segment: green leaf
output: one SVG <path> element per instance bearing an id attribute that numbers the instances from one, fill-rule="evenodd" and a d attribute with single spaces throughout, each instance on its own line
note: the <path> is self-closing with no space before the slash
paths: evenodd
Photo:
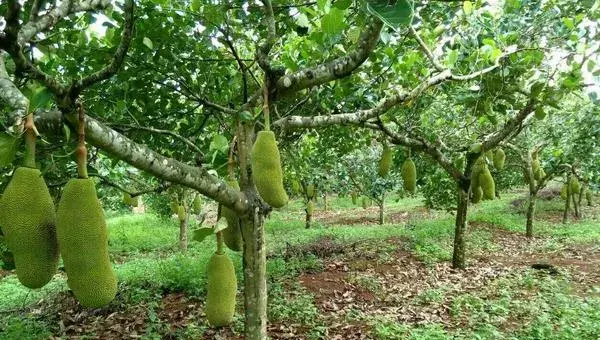
<path id="1" fill-rule="evenodd" d="M 410 25 L 412 21 L 414 12 L 413 7 L 413 0 L 399 0 L 394 3 L 391 3 L 387 0 L 367 0 L 367 11 L 384 22 L 384 24 L 396 30 L 405 25 Z"/>
<path id="2" fill-rule="evenodd" d="M 193 233 L 192 240 L 194 241 L 201 242 L 207 237 L 214 233 L 213 228 L 208 227 L 204 227 L 194 230 Z"/>
<path id="3" fill-rule="evenodd" d="M 209 147 L 210 151 L 214 151 L 212 150 L 223 152 L 221 153 L 226 153 L 229 148 L 229 143 L 226 137 L 222 135 L 218 134 L 214 135 Z"/>
<path id="4" fill-rule="evenodd" d="M 345 10 L 345 9 L 349 8 L 352 3 L 352 0 L 337 0 L 332 6 L 341 10 Z"/>
<path id="5" fill-rule="evenodd" d="M 50 103 L 52 95 L 50 91 L 45 87 L 34 88 L 31 92 L 27 91 L 24 91 L 25 95 L 29 98 L 29 112 L 33 112 L 36 110 L 48 107 L 49 102 Z"/>
<path id="6" fill-rule="evenodd" d="M 18 138 L 6 133 L 0 133 L 0 166 L 7 166 L 11 164 L 14 160 L 16 155 L 19 138 Z"/>
<path id="7" fill-rule="evenodd" d="M 144 37 L 143 40 L 143 44 L 149 48 L 149 49 L 153 50 L 153 43 L 148 37 Z"/>
<path id="8" fill-rule="evenodd" d="M 537 98 L 540 94 L 545 85 L 544 82 L 540 81 L 538 81 L 531 86 L 531 95 L 533 98 Z"/>
<path id="9" fill-rule="evenodd" d="M 201 8 L 202 4 L 202 1 L 200 0 L 192 0 L 190 6 L 191 10 L 194 12 L 199 12 Z"/>
<path id="10" fill-rule="evenodd" d="M 344 21 L 344 17 L 345 11 L 341 10 L 337 8 L 332 8 L 321 20 L 321 26 L 324 33 L 334 35 L 341 33 L 344 29 L 346 25 Z"/>
<path id="11" fill-rule="evenodd" d="M 471 1 L 464 1 L 463 4 L 463 11 L 465 14 L 466 15 L 470 15 L 473 11 L 473 5 Z"/>
<path id="12" fill-rule="evenodd" d="M 250 112 L 248 111 L 243 111 L 239 113 L 239 119 L 242 121 L 252 121 L 254 118 Z"/>

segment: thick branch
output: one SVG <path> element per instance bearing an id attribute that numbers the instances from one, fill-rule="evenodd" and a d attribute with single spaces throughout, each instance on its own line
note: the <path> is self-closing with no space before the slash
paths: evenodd
<path id="1" fill-rule="evenodd" d="M 502 129 L 496 132 L 485 137 L 482 146 L 482 150 L 490 150 L 497 146 L 501 142 L 507 138 L 512 132 L 519 128 L 523 121 L 534 111 L 535 107 L 534 103 L 535 103 L 534 99 L 530 99 L 526 105 L 512 118 L 507 121 Z"/>
<path id="2" fill-rule="evenodd" d="M 410 32 L 415 38 L 421 47 L 423 51 L 431 62 L 437 71 L 443 72 L 444 68 L 436 59 L 431 51 L 422 39 L 418 34 L 415 29 L 411 26 L 410 28 Z"/>
<path id="3" fill-rule="evenodd" d="M 135 125 L 119 124 L 118 125 L 119 128 L 134 129 L 163 134 L 169 135 L 178 139 L 182 141 L 196 152 L 202 154 L 202 150 L 197 147 L 193 142 L 186 138 L 170 130 L 166 130 L 153 128 L 149 127 Z"/>
<path id="4" fill-rule="evenodd" d="M 161 179 L 195 189 L 202 194 L 213 199 L 226 206 L 234 209 L 241 214 L 249 207 L 245 195 L 207 172 L 205 169 L 194 167 L 164 156 L 143 145 L 136 143 L 100 122 L 86 115 L 86 136 L 87 142 L 141 170 L 145 171 Z M 38 127 L 51 128 L 61 123 L 61 113 L 56 111 L 42 113 L 37 116 L 39 123 Z M 76 123 L 76 117 L 68 114 L 67 119 L 70 124 Z"/>
<path id="5" fill-rule="evenodd" d="M 14 127 L 15 132 L 20 133 L 23 128 L 23 119 L 27 113 L 29 105 L 29 101 L 19 90 L 11 80 L 6 70 L 4 56 L 5 58 L 5 53 L 0 53 L 0 96 L 8 105 L 14 109 L 7 114 L 8 120 L 8 125 Z"/>

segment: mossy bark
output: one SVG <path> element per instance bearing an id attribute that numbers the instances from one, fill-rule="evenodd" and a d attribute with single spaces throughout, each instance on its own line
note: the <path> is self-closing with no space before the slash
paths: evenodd
<path id="1" fill-rule="evenodd" d="M 457 210 L 455 224 L 455 229 L 453 253 L 453 258 L 452 262 L 453 268 L 461 269 L 465 269 L 465 261 L 466 253 L 464 236 L 467 225 L 468 199 L 468 185 L 466 189 L 458 185 L 457 206 Z"/>
<path id="2" fill-rule="evenodd" d="M 567 197 L 565 201 L 565 210 L 564 208 L 562 223 L 565 224 L 567 223 L 568 219 L 568 213 L 570 209 L 571 192 L 570 185 L 567 185 Z M 570 176 L 568 176 L 567 179 L 567 183 L 571 182 L 570 181 Z"/>
<path id="3" fill-rule="evenodd" d="M 379 224 L 382 225 L 384 224 L 385 220 L 384 210 L 385 198 L 385 194 L 379 202 L 378 201 L 379 211 Z"/>
<path id="4" fill-rule="evenodd" d="M 305 219 L 305 228 L 308 229 L 311 227 L 312 221 L 312 214 L 308 212 L 308 211 L 307 207 L 305 210 L 306 214 Z"/>

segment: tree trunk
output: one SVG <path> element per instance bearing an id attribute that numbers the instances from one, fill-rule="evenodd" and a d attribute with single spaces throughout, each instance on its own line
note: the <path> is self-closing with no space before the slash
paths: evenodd
<path id="1" fill-rule="evenodd" d="M 305 228 L 308 229 L 311 227 L 312 218 L 312 214 L 309 213 L 307 208 L 306 210 L 305 208 L 306 213 L 306 217 Z"/>
<path id="2" fill-rule="evenodd" d="M 579 212 L 579 207 L 577 198 L 577 194 L 575 193 L 572 194 L 572 198 L 573 204 L 575 217 L 578 218 L 580 217 Z"/>
<path id="3" fill-rule="evenodd" d="M 324 211 L 327 211 L 328 209 L 328 203 L 327 194 L 324 194 L 323 198 L 324 206 Z"/>
<path id="4" fill-rule="evenodd" d="M 266 326 L 267 322 L 267 297 L 266 274 L 266 257 L 265 242 L 264 221 L 262 216 L 258 213 L 254 213 L 254 216 L 246 216 L 241 219 L 244 242 L 243 271 L 244 275 L 245 320 L 245 339 L 252 340 L 262 340 L 267 338 Z"/>
<path id="5" fill-rule="evenodd" d="M 190 216 L 186 211 L 186 215 L 184 220 L 180 220 L 179 239 L 179 247 L 182 252 L 183 252 L 187 251 L 188 245 L 188 230 L 189 216 Z"/>
<path id="6" fill-rule="evenodd" d="M 384 220 L 384 200 L 381 200 L 379 203 L 379 224 L 382 225 L 383 225 L 385 221 Z"/>
<path id="7" fill-rule="evenodd" d="M 537 196 L 537 192 L 530 192 L 527 213 L 526 232 L 526 236 L 529 237 L 533 237 L 533 223 L 535 212 Z"/>
<path id="8" fill-rule="evenodd" d="M 453 261 L 452 259 L 453 268 L 460 269 L 465 269 L 465 245 L 464 234 L 466 229 L 467 223 L 468 199 L 468 189 L 466 190 L 462 188 L 458 184 L 457 207 L 457 211 L 455 225 L 454 245 L 453 252 Z"/>
<path id="9" fill-rule="evenodd" d="M 567 223 L 568 217 L 568 213 L 570 209 L 570 205 L 571 193 L 569 182 L 570 184 L 570 176 L 568 176 L 567 179 L 567 192 L 564 212 L 563 213 L 563 218 L 562 223 L 565 224 Z"/>

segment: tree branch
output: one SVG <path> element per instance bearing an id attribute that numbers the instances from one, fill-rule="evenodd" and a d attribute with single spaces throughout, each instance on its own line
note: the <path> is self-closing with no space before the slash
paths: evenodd
<path id="1" fill-rule="evenodd" d="M 422 39 L 418 34 L 415 29 L 411 26 L 409 29 L 411 34 L 413 35 L 421 47 L 423 51 L 429 59 L 435 68 L 436 70 L 441 72 L 445 69 L 435 58 L 432 52 L 431 51 Z"/>
<path id="2" fill-rule="evenodd" d="M 14 110 L 7 113 L 8 123 L 9 126 L 13 127 L 14 132 L 21 133 L 23 129 L 23 119 L 27 114 L 29 106 L 29 101 L 19 90 L 10 78 L 6 70 L 4 56 L 5 58 L 6 53 L 0 53 L 0 96 L 8 105 L 14 109 Z"/>
<path id="3" fill-rule="evenodd" d="M 145 131 L 156 133 L 169 135 L 176 138 L 180 140 L 193 149 L 198 153 L 203 154 L 202 150 L 198 148 L 195 144 L 188 139 L 170 130 L 166 130 L 136 125 L 120 124 L 116 124 L 120 128 L 131 129 L 135 129 Z"/>

